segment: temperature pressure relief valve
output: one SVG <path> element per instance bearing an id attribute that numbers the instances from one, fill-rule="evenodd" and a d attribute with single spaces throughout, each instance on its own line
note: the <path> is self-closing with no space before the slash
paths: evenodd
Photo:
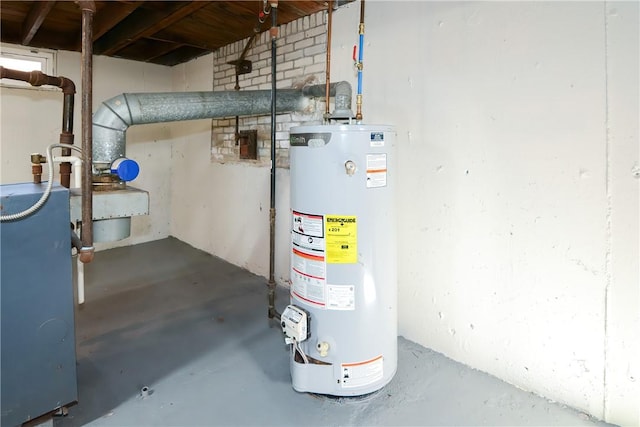
<path id="1" fill-rule="evenodd" d="M 304 341 L 308 338 L 310 332 L 309 325 L 309 316 L 306 311 L 294 305 L 290 305 L 286 307 L 281 316 L 281 324 L 283 332 L 285 336 L 285 344 L 291 344 Z"/>

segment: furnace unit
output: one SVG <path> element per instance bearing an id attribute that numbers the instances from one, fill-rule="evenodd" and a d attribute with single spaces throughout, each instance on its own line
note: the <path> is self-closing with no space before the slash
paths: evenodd
<path id="1" fill-rule="evenodd" d="M 37 212 L 22 219 L 2 222 L 0 226 L 1 250 L 1 390 L 2 410 L 1 425 L 8 426 L 18 425 L 77 401 L 77 389 L 73 283 L 72 276 L 69 201 L 69 192 L 66 188 L 54 185 L 47 201 Z M 23 211 L 36 203 L 41 197 L 46 184 L 25 184 L 0 185 L 0 205 L 3 214 Z"/>

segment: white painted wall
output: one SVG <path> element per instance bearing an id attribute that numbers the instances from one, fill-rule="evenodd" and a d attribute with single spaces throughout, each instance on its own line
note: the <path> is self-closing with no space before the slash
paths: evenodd
<path id="1" fill-rule="evenodd" d="M 397 126 L 400 174 L 398 241 L 400 333 L 410 339 L 523 388 L 571 405 L 614 423 L 638 426 L 640 402 L 638 362 L 639 265 L 638 230 L 639 180 L 631 176 L 638 159 L 638 2 L 607 4 L 600 2 L 409 2 L 367 1 L 363 115 L 367 123 L 390 123 Z M 332 64 L 332 78 L 345 79 L 353 77 L 351 49 L 357 41 L 358 3 L 335 13 Z"/>
<path id="2" fill-rule="evenodd" d="M 265 277 L 269 274 L 269 240 L 270 168 L 249 163 L 221 163 L 211 160 L 211 119 L 176 123 L 171 132 L 175 139 L 173 144 L 172 163 L 173 176 L 171 188 L 172 199 L 171 210 L 171 235 L 196 247 Z M 173 67 L 173 90 L 178 91 L 212 90 L 214 54 Z M 289 207 L 288 189 L 289 183 L 288 170 L 277 169 L 277 186 L 280 190 L 277 203 L 276 227 L 280 230 L 287 230 Z M 288 260 L 285 249 L 288 244 L 288 234 L 278 233 L 276 243 L 277 249 L 280 254 L 276 259 L 275 277 L 281 283 L 288 278 Z"/>
<path id="3" fill-rule="evenodd" d="M 640 4 L 636 2 L 613 2 L 606 5 L 607 41 L 607 119 L 608 137 L 606 165 L 608 171 L 607 192 L 608 202 L 607 219 L 609 239 L 606 282 L 607 296 L 605 390 L 605 418 L 621 424 L 640 426 L 640 250 L 640 145 L 639 141 L 640 103 L 640 74 L 638 45 L 640 38 Z"/>
<path id="4" fill-rule="evenodd" d="M 34 152 L 44 153 L 47 145 L 59 142 L 62 119 L 62 93 L 58 90 L 37 90 L 0 87 L 1 124 L 0 143 L 0 183 L 28 182 L 32 179 L 29 155 Z M 132 185 L 150 192 L 150 215 L 132 218 L 132 233 L 130 238 L 118 242 L 97 244 L 97 250 L 118 246 L 134 244 L 168 237 L 170 224 L 170 201 L 169 184 L 171 173 L 171 146 L 169 134 L 170 124 L 133 126 L 127 133 L 127 154 L 140 163 L 141 173 Z M 102 101 L 124 92 L 158 92 L 171 90 L 171 68 L 152 64 L 95 56 L 94 63 L 93 107 L 95 111 Z M 75 145 L 81 145 L 81 93 L 80 54 L 75 52 L 58 51 L 56 74 L 70 78 L 76 85 L 74 120 Z M 55 179 L 59 180 L 57 173 Z"/>

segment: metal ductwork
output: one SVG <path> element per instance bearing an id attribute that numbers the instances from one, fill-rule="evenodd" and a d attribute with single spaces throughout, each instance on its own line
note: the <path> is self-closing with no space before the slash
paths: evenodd
<path id="1" fill-rule="evenodd" d="M 226 117 L 269 114 L 271 109 L 271 90 L 266 90 L 244 91 L 196 92 L 161 93 L 128 93 L 119 95 L 102 103 L 93 116 L 93 165 L 98 170 L 108 169 L 113 161 L 126 155 L 126 130 L 132 125 Z M 278 90 L 276 109 L 278 113 L 301 111 L 308 107 L 310 97 L 325 97 L 325 85 L 312 85 L 299 90 L 294 89 Z M 350 109 L 351 101 L 351 85 L 347 82 L 331 83 L 331 96 L 335 97 L 336 107 L 335 116 L 342 118 L 354 117 Z"/>

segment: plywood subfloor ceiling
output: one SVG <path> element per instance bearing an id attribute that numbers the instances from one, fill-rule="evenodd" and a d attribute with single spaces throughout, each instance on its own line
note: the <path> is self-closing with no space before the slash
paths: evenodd
<path id="1" fill-rule="evenodd" d="M 260 23 L 259 14 L 265 10 L 269 11 L 270 5 L 262 0 L 245 1 L 95 1 L 96 11 L 94 15 L 93 42 L 94 54 L 116 57 L 171 66 L 185 62 L 239 40 L 249 37 L 256 32 L 267 31 L 271 25 L 272 15 L 263 16 L 264 23 Z M 81 10 L 74 1 L 9 1 L 1 0 L 0 5 L 1 31 L 2 42 L 40 48 L 81 51 Z M 328 1 L 287 1 L 279 0 L 278 5 L 277 22 L 281 25 L 323 10 L 327 10 Z M 333 2 L 333 8 L 349 1 Z"/>

